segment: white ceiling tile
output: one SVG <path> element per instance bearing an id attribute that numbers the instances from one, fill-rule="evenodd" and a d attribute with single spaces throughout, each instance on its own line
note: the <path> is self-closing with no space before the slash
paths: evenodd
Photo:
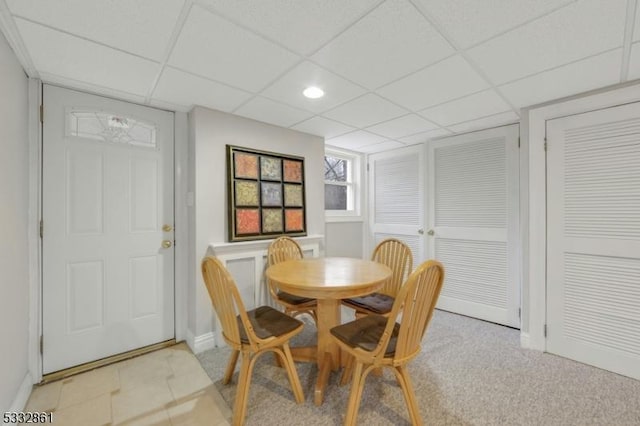
<path id="1" fill-rule="evenodd" d="M 13 14 L 86 38 L 155 60 L 161 60 L 164 54 L 185 0 L 163 0 L 160 8 L 157 0 L 106 0 L 8 0 L 8 6 Z"/>
<path id="2" fill-rule="evenodd" d="M 296 107 L 319 113 L 341 104 L 365 93 L 364 89 L 310 62 L 303 62 L 290 71 L 262 92 L 262 95 L 288 104 Z M 324 90 L 325 94 L 322 98 L 314 99 L 308 99 L 302 94 L 303 90 L 310 86 L 315 86 Z"/>
<path id="3" fill-rule="evenodd" d="M 380 0 L 319 0 L 272 0 L 266 1 L 244 0 L 199 0 L 199 3 L 209 6 L 222 15 L 253 29 L 295 51 L 305 54 L 309 54 L 316 50 L 374 6 Z"/>
<path id="4" fill-rule="evenodd" d="M 183 105 L 190 108 L 196 105 L 203 106 L 227 112 L 231 111 L 239 106 L 253 95 L 237 89 L 168 67 L 166 67 L 163 72 L 153 93 L 152 97 L 155 99 L 175 104 Z"/>
<path id="5" fill-rule="evenodd" d="M 136 95 L 118 90 L 84 82 L 45 72 L 40 72 L 39 75 L 40 79 L 45 83 L 63 86 L 90 93 L 140 104 L 143 104 L 146 96 Z"/>
<path id="6" fill-rule="evenodd" d="M 619 82 L 622 50 L 618 49 L 592 57 L 507 84 L 499 87 L 500 91 L 518 108 L 532 105 L 580 93 Z"/>
<path id="7" fill-rule="evenodd" d="M 406 145 L 400 142 L 396 141 L 386 141 L 376 144 L 372 145 L 368 145 L 358 148 L 358 151 L 366 153 L 375 153 L 389 150 L 399 148 L 406 146 Z"/>
<path id="8" fill-rule="evenodd" d="M 388 0 L 353 26 L 326 45 L 311 58 L 315 61 L 340 74 L 369 88 L 373 89 L 437 61 L 453 53 L 452 47 L 415 8 L 412 4 L 405 0 Z"/>
<path id="9" fill-rule="evenodd" d="M 278 103 L 268 99 L 260 97 L 257 97 L 251 100 L 234 112 L 234 114 L 283 127 L 289 127 L 310 117 L 311 113 Z"/>
<path id="10" fill-rule="evenodd" d="M 495 0 L 489 1 L 467 0 L 416 0 L 429 13 L 454 40 L 460 48 L 466 48 L 485 40 L 491 37 L 518 26 L 534 18 L 542 15 L 569 3 L 575 0 Z"/>
<path id="11" fill-rule="evenodd" d="M 429 131 L 420 133 L 401 138 L 399 140 L 407 144 L 413 144 L 422 143 L 432 139 L 452 134 L 453 133 L 445 129 L 436 129 Z"/>
<path id="12" fill-rule="evenodd" d="M 137 95 L 146 95 L 151 88 L 151 84 L 160 69 L 159 64 L 54 30 L 20 19 L 15 19 L 17 27 L 33 61 L 34 65 L 39 72 L 53 74 L 82 82 L 105 87 Z"/>
<path id="13" fill-rule="evenodd" d="M 368 94 L 349 102 L 323 114 L 325 116 L 346 124 L 358 127 L 365 127 L 406 114 L 407 111 L 373 94 Z"/>
<path id="14" fill-rule="evenodd" d="M 169 61 L 171 65 L 247 91 L 257 92 L 299 60 L 298 56 L 194 4 L 179 36 Z"/>
<path id="15" fill-rule="evenodd" d="M 315 116 L 292 127 L 293 129 L 308 133 L 325 137 L 327 139 L 331 138 L 356 130 L 355 128 L 319 116 Z"/>
<path id="16" fill-rule="evenodd" d="M 555 12 L 469 50 L 468 54 L 486 73 L 494 84 L 501 84 L 596 54 L 622 45 L 626 11 L 626 0 L 583 0 L 574 3 Z"/>
<path id="17" fill-rule="evenodd" d="M 461 56 L 454 56 L 389 85 L 377 90 L 379 94 L 411 110 L 415 111 L 472 93 L 477 92 L 488 87 L 487 83 Z"/>
<path id="18" fill-rule="evenodd" d="M 356 131 L 344 135 L 326 140 L 326 144 L 347 149 L 357 150 L 360 147 L 379 143 L 385 141 L 386 138 L 363 131 Z"/>
<path id="19" fill-rule="evenodd" d="M 379 135 L 394 139 L 424 131 L 434 129 L 438 126 L 415 114 L 410 114 L 405 116 L 395 119 L 367 128 L 366 130 Z"/>
<path id="20" fill-rule="evenodd" d="M 447 126 L 453 124 L 467 121 L 507 111 L 510 107 L 494 90 L 490 89 L 482 92 L 449 102 L 421 111 L 420 114 L 432 121 L 442 126 Z"/>
<path id="21" fill-rule="evenodd" d="M 455 125 L 448 128 L 455 133 L 463 133 L 477 130 L 481 130 L 513 123 L 519 121 L 519 116 L 512 111 L 502 113 L 491 116 Z"/>
<path id="22" fill-rule="evenodd" d="M 631 80 L 640 78 L 640 43 L 634 43 L 632 46 L 631 51 L 629 67 L 628 80 Z"/>

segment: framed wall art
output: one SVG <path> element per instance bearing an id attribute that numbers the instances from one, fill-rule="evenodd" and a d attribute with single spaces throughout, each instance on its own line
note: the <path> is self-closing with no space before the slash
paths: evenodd
<path id="1" fill-rule="evenodd" d="M 230 242 L 274 238 L 281 235 L 298 236 L 306 236 L 306 224 L 304 174 L 304 158 L 270 152 L 261 151 L 243 147 L 227 145 L 228 238 Z"/>

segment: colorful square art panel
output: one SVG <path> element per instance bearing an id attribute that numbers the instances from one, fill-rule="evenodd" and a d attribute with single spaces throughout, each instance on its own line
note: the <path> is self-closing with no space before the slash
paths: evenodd
<path id="1" fill-rule="evenodd" d="M 261 202 L 262 206 L 269 207 L 281 207 L 283 203 L 282 185 L 278 183 L 261 182 Z"/>
<path id="2" fill-rule="evenodd" d="M 304 164 L 304 158 L 295 156 L 263 151 L 237 146 L 227 145 L 227 178 L 228 242 L 264 239 L 272 239 L 280 235 L 299 236 L 306 235 Z"/>
<path id="3" fill-rule="evenodd" d="M 260 176 L 261 180 L 271 180 L 278 181 L 282 180 L 282 160 L 278 158 L 260 156 L 260 160 L 261 168 L 261 172 Z"/>
<path id="4" fill-rule="evenodd" d="M 262 231 L 265 233 L 281 233 L 284 231 L 283 226 L 283 215 L 281 209 L 262 209 Z"/>
<path id="5" fill-rule="evenodd" d="M 289 182 L 302 183 L 303 179 L 303 171 L 302 162 L 300 161 L 283 160 L 284 180 L 285 182 Z"/>
<path id="6" fill-rule="evenodd" d="M 237 235 L 260 234 L 260 216 L 259 209 L 236 209 L 235 216 L 236 230 Z"/>
<path id="7" fill-rule="evenodd" d="M 302 186 L 300 185 L 284 184 L 284 205 L 287 207 L 303 207 L 303 199 Z"/>
<path id="8" fill-rule="evenodd" d="M 235 188 L 236 206 L 259 206 L 259 199 L 258 182 L 246 181 L 235 181 Z"/>
<path id="9" fill-rule="evenodd" d="M 285 209 L 285 231 L 289 232 L 292 231 L 300 231 L 304 229 L 304 224 L 303 209 Z"/>
<path id="10" fill-rule="evenodd" d="M 239 152 L 234 154 L 234 177 L 237 178 L 258 179 L 258 162 L 259 158 L 258 155 Z"/>

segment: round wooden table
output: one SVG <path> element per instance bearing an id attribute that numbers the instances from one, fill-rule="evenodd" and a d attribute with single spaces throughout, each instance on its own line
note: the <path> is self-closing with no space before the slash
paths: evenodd
<path id="1" fill-rule="evenodd" d="M 386 266 L 372 261 L 352 258 L 310 258 L 306 259 L 285 261 L 269 267 L 266 271 L 267 278 L 275 282 L 282 291 L 299 296 L 317 298 L 317 326 L 318 332 L 317 347 L 292 348 L 292 353 L 296 360 L 317 362 L 319 370 L 314 399 L 316 405 L 321 405 L 331 369 L 336 371 L 340 365 L 340 350 L 330 337 L 330 329 L 341 324 L 340 311 L 341 299 L 369 294 L 381 288 L 384 282 L 392 276 L 392 270 Z"/>

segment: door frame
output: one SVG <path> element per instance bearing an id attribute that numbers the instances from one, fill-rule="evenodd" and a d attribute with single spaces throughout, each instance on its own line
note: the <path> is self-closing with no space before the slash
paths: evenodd
<path id="1" fill-rule="evenodd" d="M 43 82 L 35 78 L 29 78 L 28 94 L 29 116 L 29 205 L 28 228 L 29 300 L 29 341 L 28 363 L 32 384 L 41 382 L 43 374 L 42 355 L 40 351 L 40 340 L 42 333 L 42 242 L 39 231 L 42 214 L 42 169 L 43 155 L 42 151 L 43 131 L 40 119 L 40 106 L 42 102 Z M 174 116 L 174 216 L 175 230 L 174 285 L 174 330 L 176 342 L 187 340 L 187 331 L 188 251 L 189 247 L 188 216 L 188 121 L 187 114 L 183 112 L 170 111 Z M 51 85 L 123 102 L 134 103 L 126 100 L 114 98 L 107 95 L 80 90 L 55 84 Z M 145 107 L 161 109 L 147 105 L 140 105 Z"/>
<path id="2" fill-rule="evenodd" d="M 523 292 L 521 346 L 541 351 L 546 351 L 545 329 L 546 325 L 546 261 L 547 257 L 546 220 L 546 158 L 545 145 L 547 120 L 573 115 L 640 101 L 640 82 L 633 81 L 557 100 L 552 103 L 543 104 L 522 109 L 520 173 L 520 186 L 522 253 Z"/>

